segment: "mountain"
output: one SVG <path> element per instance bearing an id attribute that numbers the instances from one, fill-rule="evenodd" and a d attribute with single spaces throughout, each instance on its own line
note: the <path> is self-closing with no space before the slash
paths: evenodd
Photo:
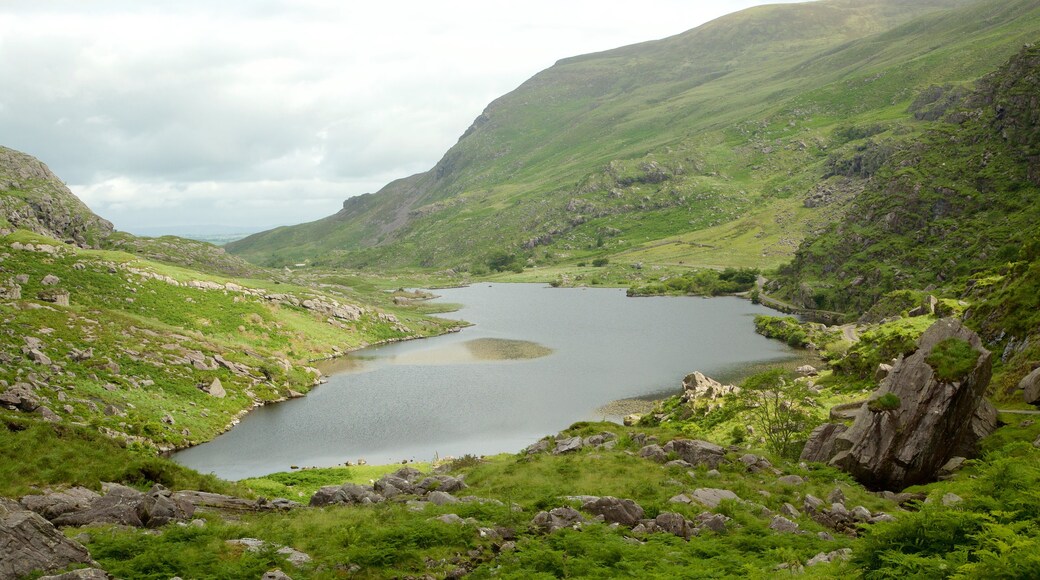
<path id="1" fill-rule="evenodd" d="M 95 214 L 65 186 L 63 182 L 42 162 L 26 154 L 0 146 L 0 229 L 20 228 L 53 238 L 85 246 L 96 246 L 113 232 L 112 224 Z"/>
<path id="2" fill-rule="evenodd" d="M 562 60 L 490 104 L 432 170 L 392 182 L 377 193 L 350 198 L 339 213 L 316 222 L 259 233 L 228 245 L 228 251 L 267 266 L 300 262 L 357 267 L 452 267 L 459 270 L 485 271 L 490 257 L 504 251 L 529 264 L 571 263 L 593 256 L 613 255 L 624 261 L 667 261 L 719 266 L 741 256 L 751 265 L 774 266 L 788 260 L 806 232 L 818 230 L 841 215 L 843 203 L 806 209 L 802 201 L 825 187 L 838 192 L 837 202 L 855 195 L 858 186 L 827 175 L 827 156 L 861 131 L 877 132 L 878 139 L 903 130 L 906 107 L 928 86 L 971 81 L 992 70 L 1033 37 L 1040 24 L 1040 5 L 1035 1 L 831 1 L 759 7 L 735 13 L 674 37 Z"/>

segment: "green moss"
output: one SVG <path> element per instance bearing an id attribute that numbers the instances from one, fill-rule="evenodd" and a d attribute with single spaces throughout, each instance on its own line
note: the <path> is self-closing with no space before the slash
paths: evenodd
<path id="1" fill-rule="evenodd" d="M 868 403 L 868 408 L 873 411 L 878 412 L 893 410 L 899 409 L 901 402 L 899 397 L 893 393 L 885 393 L 885 394 L 873 400 Z"/>

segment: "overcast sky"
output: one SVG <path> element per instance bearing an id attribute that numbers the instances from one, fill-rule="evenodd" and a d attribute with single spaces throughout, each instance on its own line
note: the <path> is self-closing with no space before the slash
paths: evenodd
<path id="1" fill-rule="evenodd" d="M 185 233 L 193 227 L 221 225 L 248 231 L 314 220 L 337 212 L 346 197 L 377 190 L 391 180 L 431 168 L 490 101 L 560 59 L 677 34 L 721 15 L 767 1 L 644 0 L 636 3 L 595 0 L 527 0 L 520 2 L 393 0 L 360 3 L 331 0 L 163 1 L 2 0 L 0 10 L 0 144 L 38 156 L 92 208 L 123 231 Z"/>

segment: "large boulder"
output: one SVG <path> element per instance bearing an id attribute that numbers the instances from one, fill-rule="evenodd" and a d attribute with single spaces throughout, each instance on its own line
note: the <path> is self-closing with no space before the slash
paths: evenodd
<path id="1" fill-rule="evenodd" d="M 739 393 L 740 388 L 730 385 L 724 385 L 697 371 L 686 376 L 683 381 L 683 393 L 681 397 L 682 401 L 687 403 L 691 402 L 704 401 L 711 402 L 731 394 Z"/>
<path id="2" fill-rule="evenodd" d="M 593 514 L 603 516 L 605 523 L 617 523 L 625 526 L 632 527 L 641 521 L 644 516 L 644 509 L 631 499 L 619 499 L 614 497 L 606 496 L 585 503 L 581 509 Z"/>
<path id="3" fill-rule="evenodd" d="M 1040 404 L 1040 367 L 1038 367 L 1023 378 L 1018 384 L 1018 388 L 1022 390 L 1025 402 L 1032 405 Z"/>
<path id="4" fill-rule="evenodd" d="M 136 514 L 147 528 L 157 528 L 176 521 L 186 521 L 194 515 L 195 507 L 192 503 L 182 498 L 174 497 L 172 493 L 162 485 L 155 484 L 136 507 Z"/>
<path id="5" fill-rule="evenodd" d="M 706 465 L 715 470 L 725 458 L 725 449 L 718 445 L 710 442 L 699 440 L 675 439 L 667 443 L 663 448 L 666 453 L 675 452 L 679 458 L 687 462 L 693 466 Z"/>
<path id="6" fill-rule="evenodd" d="M 980 337 L 956 319 L 946 317 L 932 325 L 919 339 L 915 353 L 898 361 L 887 378 L 858 413 L 851 428 L 837 437 L 835 447 L 837 453 L 830 463 L 848 472 L 866 486 L 877 489 L 897 489 L 934 480 L 940 468 L 954 455 L 971 457 L 977 441 L 995 428 L 996 412 L 983 397 L 991 376 L 991 353 L 983 347 Z M 974 366 L 956 380 L 941 380 L 926 360 L 937 345 L 947 339 L 959 339 L 967 342 L 978 355 Z"/>
<path id="7" fill-rule="evenodd" d="M 82 545 L 66 537 L 49 522 L 37 513 L 25 509 L 20 505 L 10 500 L 0 498 L 0 578 L 19 578 L 39 571 L 48 572 L 64 569 L 73 564 L 94 564 L 89 553 Z"/>

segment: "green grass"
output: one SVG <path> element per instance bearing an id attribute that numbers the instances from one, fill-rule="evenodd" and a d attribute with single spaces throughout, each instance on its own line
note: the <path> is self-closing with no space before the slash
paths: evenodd
<path id="1" fill-rule="evenodd" d="M 968 342 L 957 338 L 950 338 L 937 343 L 925 360 L 933 369 L 938 379 L 947 382 L 954 382 L 962 379 L 975 368 L 980 355 Z"/>

